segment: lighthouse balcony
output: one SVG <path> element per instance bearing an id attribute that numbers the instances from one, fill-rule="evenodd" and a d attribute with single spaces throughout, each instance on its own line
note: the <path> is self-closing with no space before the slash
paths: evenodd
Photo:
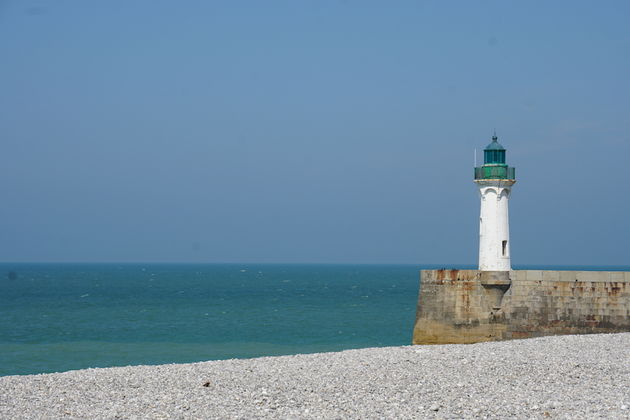
<path id="1" fill-rule="evenodd" d="M 515 179 L 515 168 L 503 165 L 489 166 L 483 165 L 485 166 L 474 168 L 474 180 L 487 179 Z"/>

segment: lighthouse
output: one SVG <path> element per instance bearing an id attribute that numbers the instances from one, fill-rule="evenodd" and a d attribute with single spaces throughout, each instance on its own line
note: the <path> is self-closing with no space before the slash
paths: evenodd
<path id="1" fill-rule="evenodd" d="M 498 139 L 495 133 L 490 144 L 484 150 L 484 166 L 474 168 L 474 181 L 477 185 L 481 202 L 479 226 L 479 271 L 511 271 L 509 231 L 508 203 L 511 193 L 511 189 L 515 182 L 515 168 L 506 165 L 506 149 L 498 143 Z"/>

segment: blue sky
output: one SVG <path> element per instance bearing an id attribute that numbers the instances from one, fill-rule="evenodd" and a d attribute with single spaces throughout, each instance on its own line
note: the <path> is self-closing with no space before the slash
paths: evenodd
<path id="1" fill-rule="evenodd" d="M 2 162 L 0 169 L 0 261 L 280 262 L 473 264 L 477 263 L 479 202 L 472 175 L 474 149 L 483 150 L 495 129 L 518 176 L 510 203 L 512 264 L 630 265 L 630 45 L 630 3 L 623 1 L 434 2 L 406 1 L 182 1 L 25 1 L 0 1 L 0 139 Z"/>

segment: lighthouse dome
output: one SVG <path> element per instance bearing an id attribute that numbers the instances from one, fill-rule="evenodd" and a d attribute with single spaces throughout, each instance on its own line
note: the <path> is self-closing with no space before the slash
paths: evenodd
<path id="1" fill-rule="evenodd" d="M 495 134 L 492 138 L 492 142 L 483 150 L 505 150 L 505 149 L 502 145 L 498 143 L 498 138 Z"/>

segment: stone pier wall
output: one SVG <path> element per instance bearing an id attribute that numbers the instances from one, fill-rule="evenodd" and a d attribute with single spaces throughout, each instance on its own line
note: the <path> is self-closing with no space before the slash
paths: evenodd
<path id="1" fill-rule="evenodd" d="M 508 272 L 483 272 L 476 270 L 422 270 L 421 275 L 420 290 L 413 339 L 414 344 L 470 343 L 563 334 L 579 334 L 621 332 L 630 331 L 630 272 L 575 271 L 516 270 Z"/>

